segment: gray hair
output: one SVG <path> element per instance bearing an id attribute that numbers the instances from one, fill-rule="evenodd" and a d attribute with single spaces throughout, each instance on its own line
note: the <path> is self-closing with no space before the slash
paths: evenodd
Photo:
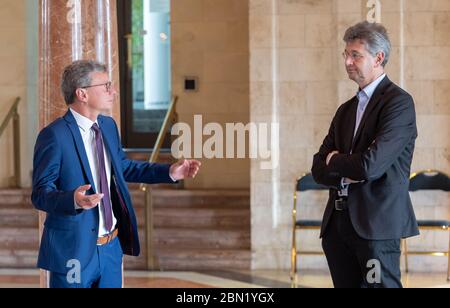
<path id="1" fill-rule="evenodd" d="M 62 77 L 61 88 L 65 101 L 67 105 L 74 103 L 75 99 L 75 93 L 78 88 L 86 87 L 91 85 L 92 80 L 91 73 L 96 72 L 107 72 L 107 66 L 96 61 L 88 60 L 82 60 L 74 62 L 65 68 Z"/>
<path id="2" fill-rule="evenodd" d="M 364 42 L 368 51 L 371 55 L 375 57 L 378 52 L 382 51 L 385 56 L 382 66 L 384 67 L 388 62 L 391 50 L 391 44 L 386 28 L 382 24 L 378 23 L 370 23 L 365 21 L 357 24 L 347 29 L 344 36 L 343 40 L 347 43 L 352 42 L 359 39 Z"/>

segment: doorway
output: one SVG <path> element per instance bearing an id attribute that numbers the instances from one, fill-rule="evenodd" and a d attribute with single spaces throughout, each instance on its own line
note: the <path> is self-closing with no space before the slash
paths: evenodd
<path id="1" fill-rule="evenodd" d="M 125 148 L 141 150 L 151 150 L 155 143 L 172 98 L 171 75 L 170 7 L 170 0 L 118 0 L 118 25 L 121 91 L 121 125 L 122 141 Z M 163 149 L 170 149 L 170 138 L 165 138 Z"/>

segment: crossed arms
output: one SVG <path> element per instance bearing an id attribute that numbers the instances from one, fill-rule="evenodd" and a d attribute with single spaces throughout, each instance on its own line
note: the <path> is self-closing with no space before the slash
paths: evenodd
<path id="1" fill-rule="evenodd" d="M 340 153 L 335 143 L 336 137 L 339 133 L 336 129 L 340 113 L 343 109 L 338 110 L 332 122 L 328 133 L 319 151 L 314 157 L 312 169 L 312 173 L 315 180 L 319 183 L 336 189 L 340 188 L 342 178 L 347 178 L 356 181 L 372 181 L 380 178 L 402 153 L 410 141 L 417 136 L 415 120 L 415 114 L 413 101 L 411 96 L 405 94 L 394 97 L 389 101 L 385 101 L 379 116 L 379 127 L 374 140 L 370 146 L 364 151 L 350 154 L 346 154 Z"/>

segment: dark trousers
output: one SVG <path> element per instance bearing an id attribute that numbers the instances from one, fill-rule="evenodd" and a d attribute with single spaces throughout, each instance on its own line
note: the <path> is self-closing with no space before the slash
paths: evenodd
<path id="1" fill-rule="evenodd" d="M 364 239 L 358 236 L 352 224 L 348 211 L 335 211 L 333 213 L 322 240 L 322 246 L 324 250 L 332 277 L 333 283 L 336 288 L 402 288 L 401 282 L 400 261 L 401 254 L 400 247 L 400 240 L 385 240 L 377 241 Z"/>
<path id="2" fill-rule="evenodd" d="M 97 250 L 90 262 L 81 272 L 77 278 L 76 274 L 72 275 L 72 273 L 65 274 L 50 272 L 50 288 L 122 288 L 122 262 L 123 254 L 119 239 L 117 237 L 109 243 L 101 246 L 97 246 Z"/>

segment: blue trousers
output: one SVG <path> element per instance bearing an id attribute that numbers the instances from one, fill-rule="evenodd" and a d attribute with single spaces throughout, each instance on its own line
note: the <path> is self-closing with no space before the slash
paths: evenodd
<path id="1" fill-rule="evenodd" d="M 107 244 L 101 246 L 97 246 L 96 252 L 88 265 L 81 270 L 81 274 L 71 271 L 67 274 L 65 274 L 50 272 L 50 288 L 122 288 L 122 266 L 123 254 L 119 239 L 116 237 L 114 240 Z"/>

